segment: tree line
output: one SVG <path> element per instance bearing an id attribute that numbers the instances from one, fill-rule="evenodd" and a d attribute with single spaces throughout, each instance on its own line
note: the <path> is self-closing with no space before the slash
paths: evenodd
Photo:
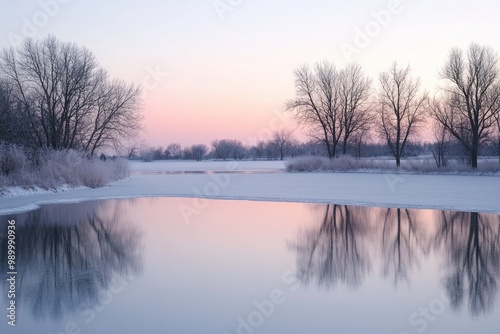
<path id="1" fill-rule="evenodd" d="M 146 161 L 161 160 L 193 160 L 200 161 L 205 159 L 228 160 L 282 160 L 286 158 L 304 156 L 325 156 L 324 145 L 314 140 L 309 140 L 302 142 L 292 137 L 288 139 L 284 137 L 277 139 L 273 137 L 268 140 L 262 140 L 252 145 L 246 145 L 241 141 L 234 139 L 222 139 L 212 141 L 211 145 L 199 144 L 183 146 L 179 143 L 171 143 L 165 146 L 149 146 L 141 143 L 130 146 L 125 154 L 129 159 Z M 360 144 L 355 144 L 348 143 L 346 153 L 356 158 L 388 157 L 391 153 L 386 144 L 368 141 L 364 141 Z M 437 144 L 429 142 L 418 142 L 408 141 L 405 147 L 405 157 L 412 158 L 431 154 L 437 149 Z M 454 157 L 462 162 L 467 158 L 463 156 L 461 145 L 456 142 L 447 142 L 445 146 L 447 154 Z M 482 153 L 486 156 L 494 156 L 497 152 L 496 144 L 490 143 L 483 146 Z M 285 129 L 280 131 L 290 131 Z"/>
<path id="2" fill-rule="evenodd" d="M 447 149 L 455 141 L 460 145 L 467 157 L 466 162 L 474 168 L 477 168 L 479 153 L 488 145 L 496 144 L 500 155 L 500 75 L 499 58 L 492 48 L 473 43 L 465 50 L 455 48 L 451 50 L 439 75 L 444 83 L 433 97 L 421 87 L 420 79 L 412 74 L 410 66 L 402 66 L 395 62 L 388 70 L 380 73 L 377 84 L 365 75 L 358 64 L 352 64 L 340 69 L 329 61 L 318 62 L 314 66 L 304 65 L 294 71 L 296 93 L 294 98 L 286 101 L 286 110 L 292 114 L 299 124 L 307 127 L 311 138 L 322 145 L 328 157 L 333 158 L 346 153 L 349 145 L 357 146 L 371 136 L 376 137 L 383 141 L 399 166 L 409 143 L 417 139 L 421 128 L 432 122 L 435 135 L 436 145 L 432 150 L 438 165 L 446 164 Z"/>
<path id="3" fill-rule="evenodd" d="M 141 127 L 142 118 L 141 107 L 141 88 L 113 78 L 100 66 L 92 52 L 85 48 L 74 44 L 60 41 L 53 36 L 40 40 L 26 39 L 19 48 L 5 48 L 0 55 L 0 142 L 19 145 L 35 149 L 47 148 L 57 150 L 73 149 L 86 152 L 89 156 L 93 156 L 102 149 L 119 147 L 122 142 L 137 135 Z"/>
<path id="4" fill-rule="evenodd" d="M 284 160 L 285 157 L 309 154 L 320 154 L 319 149 L 314 143 L 300 143 L 293 138 L 293 131 L 288 129 L 283 128 L 273 132 L 269 140 L 261 140 L 252 146 L 245 145 L 242 141 L 234 139 L 218 139 L 212 141 L 210 147 L 204 144 L 197 144 L 190 146 L 182 147 L 181 143 L 172 143 L 164 147 L 141 147 L 143 144 L 134 145 L 128 149 L 128 157 L 134 159 L 141 159 L 146 161 L 157 160 L 195 160 L 199 161 L 208 158 L 223 160 L 260 159 L 275 160 Z"/>

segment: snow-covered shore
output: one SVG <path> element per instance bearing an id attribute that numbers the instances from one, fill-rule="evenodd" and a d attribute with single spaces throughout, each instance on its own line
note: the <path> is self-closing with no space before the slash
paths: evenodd
<path id="1" fill-rule="evenodd" d="M 158 162 L 157 166 L 145 163 L 133 163 L 131 167 L 133 175 L 128 179 L 116 182 L 106 187 L 93 189 L 81 188 L 57 192 L 47 192 L 1 197 L 0 202 L 0 214 L 5 214 L 33 209 L 42 204 L 71 202 L 101 199 L 144 197 L 184 197 L 193 198 L 193 209 L 199 204 L 198 198 L 242 200 L 305 202 L 330 203 L 371 206 L 440 209 L 500 213 L 500 176 L 494 176 L 385 174 L 373 173 L 278 173 L 284 166 L 280 161 L 269 165 L 264 162 L 251 163 L 215 162 L 206 167 L 202 164 L 192 165 L 190 169 L 185 166 Z M 212 173 L 197 173 L 177 174 L 168 172 L 177 172 L 182 170 Z M 256 173 L 233 173 L 244 171 L 256 171 Z"/>

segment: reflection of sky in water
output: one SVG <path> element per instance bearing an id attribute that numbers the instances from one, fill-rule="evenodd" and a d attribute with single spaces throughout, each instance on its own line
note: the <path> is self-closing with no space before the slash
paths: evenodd
<path id="1" fill-rule="evenodd" d="M 430 333 L 492 332 L 499 319 L 497 283 L 500 275 L 500 221 L 498 215 L 353 207 L 311 204 L 232 201 L 208 201 L 188 199 L 135 199 L 48 206 L 40 210 L 8 217 L 17 219 L 18 255 L 18 333 L 71 333 L 81 329 L 83 333 L 331 333 L 418 333 L 420 329 Z M 195 204 L 198 209 L 186 220 L 181 211 Z M 5 310 L 5 283 L 2 282 L 1 308 Z M 5 240 L 5 217 L 1 217 L 2 246 Z M 5 267 L 5 249 L 1 248 L 2 274 Z M 0 329 L 12 330 L 2 321 Z"/>

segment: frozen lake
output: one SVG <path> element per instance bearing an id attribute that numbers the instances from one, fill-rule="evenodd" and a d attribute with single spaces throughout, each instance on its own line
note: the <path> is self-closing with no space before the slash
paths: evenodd
<path id="1" fill-rule="evenodd" d="M 138 198 L 49 205 L 30 212 L 0 216 L 1 308 L 3 312 L 0 333 L 202 333 L 206 334 L 261 333 L 393 333 L 397 334 L 430 333 L 491 333 L 497 331 L 500 314 L 500 298 L 497 287 L 500 276 L 500 216 L 494 214 L 435 210 L 399 209 L 316 204 L 212 200 L 191 198 Z M 7 308 L 9 284 L 6 280 L 8 220 L 16 222 L 16 329 L 7 325 Z"/>

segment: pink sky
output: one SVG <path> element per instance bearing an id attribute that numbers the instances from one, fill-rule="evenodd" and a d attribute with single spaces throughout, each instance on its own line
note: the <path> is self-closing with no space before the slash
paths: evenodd
<path id="1" fill-rule="evenodd" d="M 465 47 L 472 41 L 487 44 L 500 52 L 500 42 L 497 37 L 497 15 L 500 4 L 491 0 L 481 0 L 458 4 L 449 0 L 437 2 L 410 0 L 364 0 L 353 3 L 322 0 L 307 1 L 303 0 L 248 1 L 210 0 L 172 1 L 151 0 L 142 2 L 127 0 L 116 2 L 65 0 L 41 0 L 37 2 L 11 2 L 0 11 L 4 33 L 0 35 L 0 48 L 14 45 L 12 36 L 30 36 L 38 38 L 52 33 L 63 41 L 73 41 L 90 49 L 112 76 L 147 87 L 144 103 L 145 123 L 144 140 L 150 144 L 165 146 L 174 141 L 186 145 L 201 143 L 209 144 L 213 139 L 232 138 L 247 142 L 265 132 L 277 113 L 282 115 L 285 100 L 294 96 L 293 70 L 305 63 L 312 63 L 326 59 L 341 67 L 352 61 L 358 61 L 375 83 L 379 73 L 387 69 L 394 60 L 412 66 L 413 73 L 420 76 L 425 89 L 433 92 L 439 83 L 437 74 L 451 48 L 455 46 Z M 346 45 L 357 48 L 351 56 L 342 51 Z M 295 123 L 291 119 L 279 122 L 293 128 Z M 367 31 L 371 36 L 365 41 L 358 31 Z"/>

